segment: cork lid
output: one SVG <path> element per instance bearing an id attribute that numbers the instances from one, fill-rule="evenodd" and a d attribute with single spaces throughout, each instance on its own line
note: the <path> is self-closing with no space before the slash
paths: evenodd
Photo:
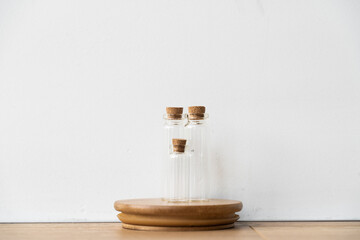
<path id="1" fill-rule="evenodd" d="M 189 118 L 191 120 L 200 120 L 205 118 L 205 113 L 206 109 L 205 106 L 190 106 L 189 108 L 188 106 Z"/>
<path id="2" fill-rule="evenodd" d="M 167 117 L 169 119 L 177 120 L 175 119 L 182 119 L 183 109 L 183 107 L 166 107 L 166 111 Z"/>
<path id="3" fill-rule="evenodd" d="M 185 150 L 186 141 L 188 140 L 184 139 L 172 139 L 173 149 L 174 152 L 184 152 Z"/>

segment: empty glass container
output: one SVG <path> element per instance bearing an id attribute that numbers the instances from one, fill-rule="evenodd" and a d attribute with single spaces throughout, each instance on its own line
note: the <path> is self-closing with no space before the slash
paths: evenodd
<path id="1" fill-rule="evenodd" d="M 168 172 L 170 168 L 170 155 L 173 151 L 172 144 L 172 139 L 185 139 L 185 125 L 187 122 L 187 118 L 186 114 L 183 114 L 183 107 L 166 107 L 166 114 L 164 115 L 163 136 L 163 155 L 162 159 L 163 165 L 162 163 L 163 170 L 162 168 L 163 176 L 163 199 L 167 200 L 170 195 L 168 186 L 166 182 L 168 181 Z"/>
<path id="2" fill-rule="evenodd" d="M 186 137 L 188 140 L 188 149 L 190 160 L 190 175 L 189 179 L 190 183 L 190 188 L 189 197 L 190 201 L 206 201 L 208 198 L 208 185 L 209 181 L 208 177 L 209 139 L 208 125 L 207 122 L 208 116 L 205 112 L 205 106 L 193 106 L 188 108 L 188 116 L 189 120 L 186 126 Z"/>

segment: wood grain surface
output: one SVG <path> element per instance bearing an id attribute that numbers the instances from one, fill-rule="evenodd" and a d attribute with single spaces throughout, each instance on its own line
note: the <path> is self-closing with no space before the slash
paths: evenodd
<path id="1" fill-rule="evenodd" d="M 360 238 L 360 222 L 236 222 L 234 228 L 216 231 L 171 232 L 155 231 L 138 231 L 128 230 L 121 227 L 122 223 L 48 223 L 6 224 L 0 224 L 0 240 L 64 240 L 68 239 L 75 240 L 93 240 L 97 239 L 106 240 L 118 240 L 127 239 L 131 240 L 135 239 L 140 240 L 158 239 L 162 240 L 183 239 L 213 240 L 214 239 L 228 240 L 232 239 L 237 240 L 286 240 L 290 239 L 297 240 L 359 240 Z"/>
<path id="2" fill-rule="evenodd" d="M 144 230 L 161 230 L 176 231 L 180 230 L 187 231 L 211 230 L 228 228 L 234 225 L 232 224 L 240 218 L 236 213 L 242 209 L 242 203 L 239 201 L 219 199 L 210 199 L 209 201 L 199 202 L 169 203 L 160 199 L 132 199 L 128 200 L 119 200 L 114 203 L 114 208 L 122 213 L 117 214 L 120 221 L 126 224 L 122 226 L 129 229 Z"/>
<path id="3" fill-rule="evenodd" d="M 217 230 L 221 230 L 225 229 L 232 228 L 234 227 L 234 223 L 222 225 L 207 226 L 185 227 L 170 227 L 152 226 L 134 225 L 130 224 L 122 223 L 122 227 L 126 229 L 134 230 L 153 231 L 175 231 L 179 232 L 184 231 L 200 231 Z"/>

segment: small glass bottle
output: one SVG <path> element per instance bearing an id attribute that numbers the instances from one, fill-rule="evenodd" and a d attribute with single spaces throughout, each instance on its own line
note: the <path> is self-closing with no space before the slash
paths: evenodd
<path id="1" fill-rule="evenodd" d="M 190 162 L 190 188 L 189 197 L 190 201 L 206 201 L 208 198 L 209 178 L 208 180 L 209 148 L 209 136 L 207 120 L 208 116 L 205 112 L 205 106 L 192 106 L 188 108 L 189 115 L 189 121 L 186 127 L 186 138 L 188 139 Z"/>
<path id="2" fill-rule="evenodd" d="M 173 151 L 170 155 L 169 160 L 169 167 L 167 173 L 167 182 L 166 180 L 168 192 L 167 201 L 172 202 L 185 202 L 189 200 L 189 159 L 188 155 L 185 151 L 186 139 L 172 139 L 173 147 Z"/>
<path id="3" fill-rule="evenodd" d="M 162 163 L 163 171 L 162 169 L 163 175 L 163 200 L 167 200 L 168 196 L 170 195 L 169 190 L 166 184 L 168 176 L 168 171 L 170 162 L 169 161 L 170 155 L 173 151 L 172 146 L 172 139 L 185 139 L 185 125 L 187 122 L 187 115 L 183 113 L 183 107 L 166 107 L 166 114 L 164 115 L 163 134 L 163 144 Z"/>

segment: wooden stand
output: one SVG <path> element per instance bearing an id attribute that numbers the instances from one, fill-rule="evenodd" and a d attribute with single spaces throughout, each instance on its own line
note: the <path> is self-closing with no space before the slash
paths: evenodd
<path id="1" fill-rule="evenodd" d="M 131 200 L 119 200 L 115 202 L 114 206 L 116 210 L 121 212 L 118 217 L 122 223 L 123 228 L 138 230 L 148 230 L 155 231 L 159 230 L 168 231 L 188 231 L 211 230 L 224 229 L 233 227 L 235 221 L 240 217 L 234 213 L 241 211 L 242 207 L 242 203 L 238 201 L 218 199 L 212 199 L 207 201 L 183 203 L 172 203 L 159 199 L 133 199 Z"/>

